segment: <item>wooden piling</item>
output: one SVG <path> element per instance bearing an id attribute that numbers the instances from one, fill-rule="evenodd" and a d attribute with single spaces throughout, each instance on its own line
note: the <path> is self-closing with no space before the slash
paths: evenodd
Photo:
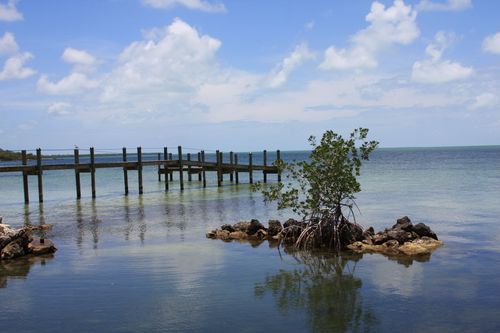
<path id="1" fill-rule="evenodd" d="M 234 154 L 231 150 L 230 153 L 230 169 L 231 167 L 230 174 L 230 182 L 233 182 L 234 180 Z"/>
<path id="2" fill-rule="evenodd" d="M 267 172 L 266 168 L 267 164 L 267 150 L 264 150 L 263 153 L 263 163 L 264 167 L 263 174 L 263 182 L 266 183 L 267 183 Z"/>
<path id="3" fill-rule="evenodd" d="M 37 163 L 37 169 L 38 185 L 39 199 L 39 203 L 43 203 L 43 181 L 42 177 L 43 173 L 42 166 L 42 157 L 41 150 L 39 147 L 36 151 Z"/>
<path id="4" fill-rule="evenodd" d="M 76 197 L 77 199 L 81 199 L 81 186 L 80 175 L 79 166 L 80 160 L 79 153 L 79 149 L 75 148 L 77 149 L 74 149 L 74 155 L 75 171 L 75 175 L 76 193 Z"/>
<path id="5" fill-rule="evenodd" d="M 197 160 L 199 163 L 200 165 L 201 161 L 201 152 L 198 152 L 197 155 Z M 202 179 L 202 172 L 198 172 L 198 181 L 200 181 L 201 183 Z"/>
<path id="6" fill-rule="evenodd" d="M 276 165 L 278 169 L 278 181 L 281 182 L 281 167 L 282 163 L 281 162 L 280 152 L 279 148 L 276 152 L 276 161 L 277 161 Z"/>
<path id="7" fill-rule="evenodd" d="M 29 202 L 29 192 L 28 177 L 28 173 L 25 171 L 23 171 L 23 184 L 24 200 L 25 204 L 28 204 Z M 22 164 L 23 166 L 27 165 L 27 155 L 26 150 L 22 150 Z"/>
<path id="8" fill-rule="evenodd" d="M 182 151 L 182 147 L 180 146 L 178 146 L 178 158 L 179 172 L 179 176 L 180 190 L 183 191 L 184 189 L 183 172 L 183 168 Z"/>
<path id="9" fill-rule="evenodd" d="M 239 182 L 239 174 L 237 169 L 235 169 L 235 181 L 237 185 Z M 234 162 L 237 167 L 238 164 L 238 156 L 235 152 L 234 157 Z"/>
<path id="10" fill-rule="evenodd" d="M 221 156 L 219 150 L 217 150 L 216 153 L 216 159 L 217 177 L 217 184 L 219 188 L 222 185 L 221 180 L 221 172 L 222 174 L 221 165 Z"/>
<path id="11" fill-rule="evenodd" d="M 191 168 L 190 161 L 191 163 L 191 154 L 189 153 L 187 153 L 188 169 L 188 182 L 191 182 L 192 181 Z"/>
<path id="12" fill-rule="evenodd" d="M 161 182 L 161 165 L 158 165 L 158 182 Z M 161 154 L 159 153 L 158 152 L 157 157 L 158 161 L 162 160 L 161 159 Z"/>
<path id="13" fill-rule="evenodd" d="M 143 167 L 142 162 L 142 149 L 141 147 L 137 147 L 137 162 L 138 182 L 138 186 L 139 194 L 143 194 L 143 175 L 142 171 Z"/>
<path id="14" fill-rule="evenodd" d="M 173 181 L 173 172 L 169 172 L 169 180 L 172 181 Z M 173 156 L 172 153 L 169 153 L 169 160 L 173 160 Z"/>
<path id="15" fill-rule="evenodd" d="M 206 180 L 205 163 L 205 153 L 202 149 L 201 154 L 201 163 L 202 161 L 201 168 L 202 178 L 203 184 L 203 188 L 206 188 Z"/>
<path id="16" fill-rule="evenodd" d="M 250 184 L 253 184 L 253 167 L 252 154 L 250 151 L 249 156 L 249 180 Z"/>
<path id="17" fill-rule="evenodd" d="M 91 186 L 92 198 L 95 199 L 96 197 L 96 189 L 95 170 L 96 170 L 95 166 L 95 162 L 94 147 L 91 147 L 90 150 L 90 164 L 91 182 Z"/>
<path id="18" fill-rule="evenodd" d="M 124 165 L 123 169 L 124 183 L 124 191 L 126 196 L 127 196 L 129 192 L 128 183 L 128 171 L 126 167 Z M 127 151 L 125 147 L 123 147 L 122 150 L 122 158 L 123 162 L 127 162 Z"/>
<path id="19" fill-rule="evenodd" d="M 168 191 L 169 187 L 168 173 L 168 169 L 166 161 L 164 165 L 165 177 L 165 191 Z M 164 160 L 167 160 L 168 158 L 168 148 L 166 147 L 164 147 Z"/>
<path id="20" fill-rule="evenodd" d="M 219 160 L 220 166 L 219 165 L 220 171 L 220 178 L 221 184 L 224 180 L 223 159 L 223 152 L 219 152 L 220 158 Z"/>

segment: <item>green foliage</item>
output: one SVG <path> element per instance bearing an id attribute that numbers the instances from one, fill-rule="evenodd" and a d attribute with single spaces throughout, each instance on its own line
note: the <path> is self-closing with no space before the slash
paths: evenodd
<path id="1" fill-rule="evenodd" d="M 253 189 L 262 191 L 266 201 L 276 201 L 279 209 L 291 208 L 294 212 L 299 214 L 305 219 L 320 215 L 326 211 L 333 212 L 338 219 L 342 214 L 342 207 L 348 207 L 352 213 L 355 196 L 361 189 L 357 178 L 360 174 L 362 161 L 369 159 L 369 155 L 378 145 L 378 141 L 367 141 L 368 129 L 364 128 L 354 129 L 347 140 L 330 130 L 324 133 L 318 145 L 314 135 L 308 139 L 313 148 L 308 161 L 302 161 L 288 164 L 280 161 L 278 165 L 287 176 L 287 181 L 265 186 L 261 183 L 257 183 Z"/>
<path id="2" fill-rule="evenodd" d="M 15 152 L 13 151 L 0 149 L 0 161 L 10 161 L 21 160 L 21 156 L 22 156 L 20 152 Z M 27 158 L 30 159 L 35 159 L 36 157 L 32 154 L 27 154 Z"/>

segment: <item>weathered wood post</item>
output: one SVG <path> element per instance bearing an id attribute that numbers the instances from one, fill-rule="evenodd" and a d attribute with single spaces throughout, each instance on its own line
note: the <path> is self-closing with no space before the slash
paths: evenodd
<path id="1" fill-rule="evenodd" d="M 188 182 L 191 182 L 192 180 L 191 170 L 191 166 L 190 161 L 191 163 L 191 154 L 189 153 L 187 153 L 187 158 L 188 164 L 187 169 L 188 167 Z"/>
<path id="2" fill-rule="evenodd" d="M 231 167 L 230 174 L 230 182 L 233 182 L 234 180 L 234 154 L 231 150 L 230 153 L 230 169 Z"/>
<path id="3" fill-rule="evenodd" d="M 165 161 L 164 165 L 165 179 L 165 191 L 168 191 L 169 187 L 168 173 L 168 169 L 167 164 Z M 168 148 L 166 147 L 164 147 L 164 160 L 166 161 L 168 159 Z"/>
<path id="4" fill-rule="evenodd" d="M 239 173 L 237 168 L 238 164 L 238 156 L 236 152 L 234 155 L 234 162 L 236 166 L 235 173 L 235 181 L 237 185 L 239 182 Z"/>
<path id="5" fill-rule="evenodd" d="M 198 152 L 197 155 L 197 160 L 199 163 L 197 164 L 201 164 L 201 152 Z M 202 179 L 202 173 L 199 169 L 198 176 L 198 181 L 200 181 L 201 183 Z"/>
<path id="6" fill-rule="evenodd" d="M 124 190 L 126 197 L 129 193 L 128 180 L 128 172 L 126 164 L 125 163 L 123 167 L 124 185 Z M 127 150 L 124 146 L 122 149 L 122 161 L 126 163 L 127 161 Z"/>
<path id="7" fill-rule="evenodd" d="M 38 182 L 39 202 L 42 203 L 43 201 L 43 182 L 42 177 L 43 173 L 42 164 L 42 157 L 41 148 L 39 148 L 36 150 L 37 162 L 37 172 Z"/>
<path id="8" fill-rule="evenodd" d="M 222 184 L 221 169 L 221 155 L 218 149 L 216 152 L 216 159 L 217 177 L 217 184 L 219 188 Z"/>
<path id="9" fill-rule="evenodd" d="M 179 172 L 179 176 L 180 190 L 182 191 L 184 190 L 183 173 L 183 168 L 182 151 L 182 147 L 180 146 L 178 146 L 178 158 Z"/>
<path id="10" fill-rule="evenodd" d="M 161 165 L 159 161 L 158 164 L 158 182 L 161 182 Z M 158 153 L 157 156 L 157 160 L 160 161 L 161 159 L 161 153 Z"/>
<path id="11" fill-rule="evenodd" d="M 280 151 L 279 148 L 276 152 L 276 161 L 277 161 L 276 165 L 278 168 L 278 182 L 281 182 L 281 163 Z"/>
<path id="12" fill-rule="evenodd" d="M 205 162 L 205 153 L 203 149 L 201 152 L 201 160 L 202 164 L 201 165 L 201 169 L 203 184 L 203 188 L 206 188 L 206 179 Z"/>
<path id="13" fill-rule="evenodd" d="M 142 149 L 141 147 L 137 147 L 137 161 L 138 181 L 138 186 L 139 194 L 143 194 L 143 175 L 142 171 L 143 167 L 142 162 Z"/>
<path id="14" fill-rule="evenodd" d="M 90 163 L 91 183 L 91 188 L 92 198 L 95 199 L 96 197 L 96 191 L 95 168 L 95 162 L 94 147 L 90 147 Z"/>
<path id="15" fill-rule="evenodd" d="M 249 181 L 251 185 L 253 182 L 253 167 L 252 154 L 250 151 L 249 156 Z"/>
<path id="16" fill-rule="evenodd" d="M 169 177 L 170 181 L 173 181 L 173 172 L 169 172 Z M 173 156 L 172 153 L 169 153 L 169 160 L 173 160 Z"/>
<path id="17" fill-rule="evenodd" d="M 79 149 L 75 148 L 77 149 L 74 149 L 74 153 L 75 173 L 75 177 L 76 191 L 76 195 L 77 199 L 81 199 L 81 190 L 80 173 L 79 166 L 80 160 L 79 153 Z"/>
<path id="18" fill-rule="evenodd" d="M 267 150 L 264 150 L 263 153 L 263 166 L 264 164 L 263 171 L 263 182 L 266 183 L 267 183 L 267 169 L 266 171 L 267 163 Z"/>
<path id="19" fill-rule="evenodd" d="M 29 190 L 28 179 L 28 175 L 27 171 L 23 171 L 23 184 L 24 200 L 25 204 L 28 204 L 29 202 Z M 26 150 L 22 150 L 22 165 L 25 166 L 28 164 L 27 161 L 27 155 Z"/>

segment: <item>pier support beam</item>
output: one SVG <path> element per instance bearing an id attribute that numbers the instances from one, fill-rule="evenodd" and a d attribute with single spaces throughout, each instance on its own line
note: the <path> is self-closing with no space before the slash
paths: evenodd
<path id="1" fill-rule="evenodd" d="M 183 168 L 182 151 L 182 147 L 180 146 L 178 146 L 178 158 L 179 172 L 179 176 L 180 190 L 183 191 L 184 189 L 183 172 Z"/>
<path id="2" fill-rule="evenodd" d="M 76 193 L 76 197 L 78 200 L 81 199 L 81 188 L 80 173 L 79 166 L 80 160 L 79 153 L 79 149 L 74 149 L 74 153 L 75 173 L 75 177 Z"/>
<path id="3" fill-rule="evenodd" d="M 138 186 L 139 194 L 143 194 L 143 175 L 142 170 L 143 172 L 142 157 L 142 149 L 141 147 L 137 147 L 137 161 L 138 181 Z"/>
<path id="4" fill-rule="evenodd" d="M 96 170 L 95 166 L 95 162 L 94 147 L 90 147 L 90 163 L 91 183 L 91 188 L 92 198 L 95 199 L 96 197 L 96 187 L 95 170 Z"/>
<path id="5" fill-rule="evenodd" d="M 250 184 L 253 184 L 253 167 L 252 154 L 250 151 L 249 156 L 249 180 Z"/>
<path id="6" fill-rule="evenodd" d="M 279 148 L 276 152 L 276 161 L 277 161 L 276 165 L 278 168 L 278 181 L 281 182 L 281 163 L 282 165 L 281 160 L 280 152 Z"/>
<path id="7" fill-rule="evenodd" d="M 25 171 L 23 171 L 23 184 L 24 200 L 25 204 L 29 204 L 29 192 L 28 177 L 28 173 Z M 27 155 L 26 150 L 22 150 L 22 165 L 25 166 L 27 165 Z"/>
<path id="8" fill-rule="evenodd" d="M 128 171 L 126 166 L 124 166 L 123 169 L 124 188 L 124 192 L 125 196 L 128 196 L 129 192 L 128 181 Z M 124 146 L 122 149 L 122 160 L 123 162 L 127 162 L 127 150 Z"/>
<path id="9" fill-rule="evenodd" d="M 166 161 L 164 164 L 165 178 L 165 191 L 168 191 L 169 187 L 169 182 L 168 175 L 169 177 L 168 169 Z M 167 159 L 168 161 L 168 148 L 166 147 L 164 147 L 164 151 L 163 153 L 165 162 Z"/>
<path id="10" fill-rule="evenodd" d="M 267 172 L 266 168 L 267 164 L 267 150 L 264 150 L 263 153 L 263 163 L 264 167 L 263 174 L 263 182 L 266 183 L 267 183 Z"/>
<path id="11" fill-rule="evenodd" d="M 235 169 L 235 181 L 237 185 L 239 182 L 239 174 L 237 169 Z M 237 167 L 238 164 L 238 156 L 235 152 L 234 157 L 234 162 Z"/>

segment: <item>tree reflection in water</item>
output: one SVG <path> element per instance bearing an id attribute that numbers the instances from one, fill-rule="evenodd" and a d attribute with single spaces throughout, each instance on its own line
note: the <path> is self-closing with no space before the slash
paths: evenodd
<path id="1" fill-rule="evenodd" d="M 0 260 L 0 288 L 5 288 L 9 279 L 26 279 L 29 273 L 32 266 L 37 264 L 44 265 L 49 261 L 53 259 L 53 254 L 47 254 L 40 256 L 28 256 L 11 260 Z"/>
<path id="2" fill-rule="evenodd" d="M 309 323 L 312 332 L 356 332 L 371 331 L 378 322 L 370 309 L 363 305 L 362 298 L 359 291 L 362 285 L 362 281 L 354 275 L 357 261 L 363 256 L 359 255 L 345 255 L 319 254 L 307 252 L 294 252 L 289 255 L 299 263 L 300 268 L 291 271 L 281 270 L 278 274 L 266 277 L 265 281 L 255 286 L 255 297 L 264 297 L 267 293 L 271 293 L 277 304 L 278 309 L 284 313 L 295 310 L 305 310 L 309 319 Z"/>

